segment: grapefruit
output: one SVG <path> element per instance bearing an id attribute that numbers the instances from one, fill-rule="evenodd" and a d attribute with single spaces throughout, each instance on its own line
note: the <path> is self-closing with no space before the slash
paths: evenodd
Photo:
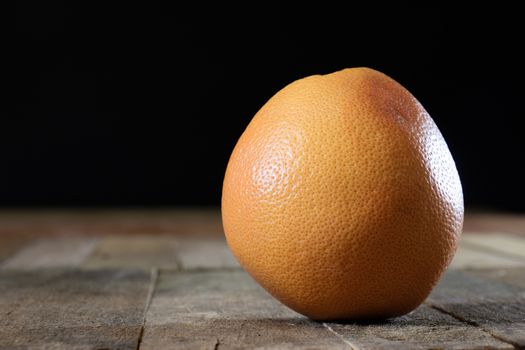
<path id="1" fill-rule="evenodd" d="M 388 318 L 405 314 L 420 305 L 429 294 L 453 257 L 462 228 L 463 218 L 463 200 L 461 183 L 451 154 L 437 126 L 416 98 L 398 83 L 380 72 L 367 68 L 353 68 L 325 75 L 315 75 L 291 83 L 271 98 L 254 117 L 238 141 L 229 161 L 224 179 L 222 199 L 222 218 L 228 245 L 241 264 L 266 290 L 287 306 L 311 318 L 319 320 Z"/>

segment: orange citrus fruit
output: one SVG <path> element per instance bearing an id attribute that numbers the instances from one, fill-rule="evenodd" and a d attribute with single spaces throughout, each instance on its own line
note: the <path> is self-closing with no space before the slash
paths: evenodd
<path id="1" fill-rule="evenodd" d="M 384 74 L 368 68 L 352 68 L 326 75 L 316 75 L 295 81 L 280 91 L 267 102 L 254 117 L 240 138 L 232 154 L 225 175 L 222 199 L 222 218 L 228 244 L 241 265 L 266 289 L 276 298 L 294 310 L 317 320 L 385 318 L 402 315 L 416 308 L 428 295 L 453 257 L 463 223 L 463 200 L 461 184 L 452 156 L 438 128 L 420 103 L 402 86 Z"/>

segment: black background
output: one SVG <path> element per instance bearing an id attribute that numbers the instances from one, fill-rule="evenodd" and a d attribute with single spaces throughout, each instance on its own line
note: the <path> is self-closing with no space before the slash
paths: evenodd
<path id="1" fill-rule="evenodd" d="M 10 63 L 3 66 L 7 77 L 3 83 L 9 91 L 5 98 L 0 141 L 0 206 L 164 206 L 219 205 L 221 182 L 230 152 L 250 119 L 268 98 L 291 81 L 312 74 L 327 73 L 347 67 L 367 66 L 383 71 L 407 87 L 423 104 L 435 120 L 448 142 L 462 178 L 467 206 L 507 210 L 525 210 L 524 167 L 523 97 L 521 93 L 523 57 L 520 53 L 523 40 L 520 11 L 508 8 L 450 8 L 376 7 L 301 6 L 286 8 L 263 3 L 248 7 L 240 5 L 210 7 L 201 3 L 191 7 L 167 3 L 144 2 L 140 5 L 119 4 L 96 6 L 89 2 L 42 3 L 17 2 L 15 28 L 3 50 Z"/>

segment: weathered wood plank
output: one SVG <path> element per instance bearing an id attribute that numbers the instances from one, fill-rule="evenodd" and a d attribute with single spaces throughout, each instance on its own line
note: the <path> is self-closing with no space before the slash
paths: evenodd
<path id="1" fill-rule="evenodd" d="M 217 237 L 181 237 L 177 239 L 177 257 L 178 257 L 183 269 L 189 270 L 194 269 L 219 268 L 236 268 L 240 267 L 238 263 L 230 252 L 225 240 L 222 236 Z"/>
<path id="2" fill-rule="evenodd" d="M 34 238 L 30 235 L 26 235 L 7 233 L 3 233 L 5 234 L 0 234 L 0 263 L 4 261 L 17 253 L 21 249 L 29 244 Z"/>
<path id="3" fill-rule="evenodd" d="M 144 209 L 127 209 L 69 210 L 0 210 L 0 235 L 7 233 L 72 234 L 142 234 L 146 233 L 151 234 L 218 235 L 222 234 L 220 211 L 216 208 L 199 209 L 156 209 L 152 210 Z M 525 215 L 482 213 L 474 213 L 468 212 L 465 217 L 464 232 L 499 232 L 525 234 Z"/>
<path id="4" fill-rule="evenodd" d="M 27 234 L 25 233 L 50 234 L 110 235 L 121 234 L 167 234 L 190 235 L 222 235 L 222 228 L 220 216 L 220 211 L 216 208 L 202 208 L 198 209 L 130 209 L 60 210 L 0 210 L 0 234 L 8 233 Z"/>
<path id="5" fill-rule="evenodd" d="M 167 348 L 171 349 L 220 348 L 232 349 L 255 348 L 275 348 L 284 349 L 295 348 L 349 349 L 348 345 L 320 324 L 309 320 L 285 307 L 270 296 L 245 273 L 239 270 L 225 271 L 188 272 L 165 272 L 161 271 L 156 290 L 146 317 L 146 325 L 141 345 L 142 350 Z"/>
<path id="6" fill-rule="evenodd" d="M 179 263 L 176 254 L 175 248 L 177 244 L 175 238 L 171 236 L 154 236 L 108 236 L 100 239 L 92 254 L 86 260 L 83 265 L 85 268 L 142 268 L 148 270 L 153 267 L 166 268 L 179 268 Z"/>
<path id="7" fill-rule="evenodd" d="M 150 279 L 150 274 L 142 271 L 92 271 L 47 269 L 35 271 L 19 271 L 9 270 L 0 272 L 0 349 L 135 349 L 140 335 Z"/>
<path id="8" fill-rule="evenodd" d="M 500 254 L 495 254 L 486 250 L 468 246 L 461 242 L 457 252 L 449 267 L 449 269 L 486 268 L 522 267 L 525 267 L 525 261 L 518 257 L 508 256 Z"/>
<path id="9" fill-rule="evenodd" d="M 480 275 L 481 271 L 474 273 L 464 270 L 449 270 L 427 300 L 429 304 L 437 308 L 471 324 L 478 325 L 491 334 L 507 342 L 519 347 L 525 347 L 525 290 L 519 286 L 499 282 L 493 279 Z"/>
<path id="10" fill-rule="evenodd" d="M 517 258 L 521 258 L 525 262 L 525 236 L 521 236 L 509 234 L 493 233 L 479 234 L 471 233 L 463 235 L 462 241 L 465 246 L 484 249 L 489 252 L 498 253 L 505 256 Z"/>
<path id="11" fill-rule="evenodd" d="M 491 280 L 495 280 L 500 282 L 505 283 L 519 287 L 523 289 L 520 294 L 525 298 L 525 268 L 505 268 L 503 269 L 495 269 L 473 270 L 469 270 L 469 274 L 477 276 Z"/>
<path id="12" fill-rule="evenodd" d="M 148 269 L 152 267 L 171 269 L 182 268 L 187 270 L 202 269 L 239 268 L 238 264 L 227 247 L 225 240 L 221 237 L 181 236 L 135 235 L 131 236 L 113 236 L 101 238 L 93 252 L 82 266 L 89 268 L 126 267 L 144 268 Z"/>
<path id="13" fill-rule="evenodd" d="M 488 213 L 475 213 L 469 212 L 465 214 L 464 232 L 471 232 L 488 233 L 499 232 L 521 234 L 525 234 L 525 215 L 519 214 Z"/>
<path id="14" fill-rule="evenodd" d="M 92 238 L 82 237 L 57 237 L 37 240 L 23 249 L 0 265 L 1 269 L 27 269 L 46 268 L 69 267 L 77 267 L 84 261 L 94 248 L 96 240 Z"/>
<path id="15" fill-rule="evenodd" d="M 341 336 L 356 349 L 487 349 L 515 349 L 512 345 L 500 341 L 481 329 L 460 321 L 449 315 L 445 314 L 426 305 L 422 305 L 410 314 L 383 322 L 363 324 L 345 324 L 329 323 L 328 326 L 335 332 Z"/>
<path id="16" fill-rule="evenodd" d="M 488 221 L 479 232 L 491 232 L 482 234 L 466 234 L 450 270 L 429 299 L 429 304 L 436 309 L 425 306 L 404 317 L 378 324 L 321 324 L 310 321 L 277 303 L 239 269 L 220 235 L 215 238 L 203 237 L 206 232 L 220 233 L 220 220 L 216 212 L 202 225 L 198 223 L 204 216 L 167 212 L 158 213 L 120 212 L 105 214 L 45 215 L 12 217 L 0 216 L 0 278 L 0 349 L 35 348 L 134 348 L 140 324 L 135 315 L 141 320 L 147 286 L 142 289 L 138 276 L 148 276 L 150 267 L 189 270 L 185 272 L 163 272 L 150 310 L 141 349 L 213 347 L 344 348 L 352 344 L 359 348 L 472 348 L 476 347 L 509 348 L 509 342 L 525 349 L 525 279 L 523 238 L 494 233 L 519 231 L 516 225 L 506 225 L 503 217 L 497 225 Z M 98 235 L 96 248 L 82 250 L 73 240 L 62 237 L 67 232 L 76 235 L 86 233 Z M 18 242 L 4 244 L 2 233 L 17 232 L 23 234 Z M 47 237 L 26 244 L 35 232 L 58 234 L 56 242 Z M 87 267 L 98 269 L 83 271 L 58 271 L 54 267 L 73 267 L 84 262 Z M 113 267 L 139 267 L 142 271 L 104 271 Z M 149 235 L 150 232 L 181 233 L 186 237 Z M 134 233 L 115 237 L 101 237 L 107 233 Z M 489 336 L 488 332 L 508 342 L 502 342 Z M 20 270 L 44 268 L 33 272 Z"/>

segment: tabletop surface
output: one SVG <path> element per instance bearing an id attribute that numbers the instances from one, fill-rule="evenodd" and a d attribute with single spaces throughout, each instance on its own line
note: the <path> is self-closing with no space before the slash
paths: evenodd
<path id="1" fill-rule="evenodd" d="M 0 211 L 0 349 L 242 349 L 246 348 L 361 349 L 525 349 L 525 216 L 483 213 L 467 214 L 460 247 L 449 269 L 427 300 L 418 308 L 407 315 L 381 322 L 349 323 L 314 322 L 294 312 L 273 299 L 242 270 L 230 253 L 223 238 L 219 212 L 212 209 L 197 210 L 26 211 Z"/>

